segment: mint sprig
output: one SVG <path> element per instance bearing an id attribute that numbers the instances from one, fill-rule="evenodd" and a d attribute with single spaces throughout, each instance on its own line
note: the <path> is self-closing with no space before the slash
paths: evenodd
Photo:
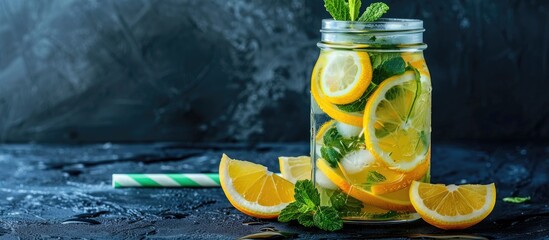
<path id="1" fill-rule="evenodd" d="M 372 3 L 368 6 L 361 16 L 359 18 L 360 9 L 362 4 L 361 0 L 324 0 L 324 5 L 326 9 L 335 20 L 346 21 L 353 21 L 372 22 L 378 20 L 382 15 L 386 13 L 389 9 L 388 5 L 382 2 L 378 2 Z"/>
<path id="2" fill-rule="evenodd" d="M 335 231 L 341 229 L 343 226 L 343 221 L 341 217 L 345 215 L 346 212 L 352 211 L 356 212 L 361 210 L 363 206 L 361 202 L 340 192 L 334 193 L 330 199 L 331 206 L 320 206 L 320 195 L 311 180 L 298 180 L 295 185 L 294 195 L 295 201 L 291 203 L 282 210 L 278 218 L 279 222 L 287 222 L 296 220 L 302 225 L 308 227 L 316 227 L 328 231 Z"/>
<path id="3" fill-rule="evenodd" d="M 281 212 L 278 218 L 279 222 L 288 222 L 296 219 L 302 226 L 311 227 L 315 226 L 326 231 L 334 231 L 342 228 L 343 224 L 342 220 L 335 208 L 327 206 L 320 206 L 320 195 L 314 185 L 310 180 L 301 180 L 296 182 L 294 193 L 295 202 L 291 203 L 285 208 Z"/>

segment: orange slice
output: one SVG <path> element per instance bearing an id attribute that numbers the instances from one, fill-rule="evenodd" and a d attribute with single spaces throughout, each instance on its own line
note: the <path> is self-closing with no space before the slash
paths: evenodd
<path id="1" fill-rule="evenodd" d="M 288 181 L 267 170 L 265 166 L 245 161 L 236 160 L 230 159 L 227 155 L 223 154 L 220 164 L 219 171 L 220 182 L 223 190 L 227 198 L 234 207 L 247 215 L 259 218 L 275 218 L 279 215 L 280 211 L 290 203 L 294 201 L 294 185 Z"/>
<path id="2" fill-rule="evenodd" d="M 455 185 L 431 184 L 414 181 L 410 188 L 410 199 L 415 209 L 425 221 L 441 229 L 463 229 L 474 225 L 478 223 L 488 216 L 495 206 L 496 198 L 496 190 L 494 184 L 482 185 Z"/>

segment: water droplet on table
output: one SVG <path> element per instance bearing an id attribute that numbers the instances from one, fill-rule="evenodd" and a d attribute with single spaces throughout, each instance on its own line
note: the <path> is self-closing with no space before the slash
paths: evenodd
<path id="1" fill-rule="evenodd" d="M 99 212 L 85 213 L 81 214 L 73 215 L 74 218 L 95 218 L 100 216 L 101 215 L 109 213 L 109 211 L 97 211 Z"/>
<path id="2" fill-rule="evenodd" d="M 270 226 L 266 226 L 268 227 L 264 227 L 260 228 L 260 231 L 263 232 L 279 232 L 279 230 L 274 227 Z"/>
<path id="3" fill-rule="evenodd" d="M 247 226 L 258 225 L 264 225 L 268 224 L 267 222 L 253 221 L 245 221 L 247 222 L 243 222 L 242 224 Z"/>
<path id="4" fill-rule="evenodd" d="M 74 219 L 69 219 L 62 222 L 61 224 L 81 224 L 96 225 L 101 223 L 97 221 L 92 219 L 80 218 L 72 218 Z"/>
<path id="5" fill-rule="evenodd" d="M 260 232 L 262 233 L 258 233 L 247 235 L 239 239 L 283 239 L 287 237 L 284 234 L 276 232 Z"/>

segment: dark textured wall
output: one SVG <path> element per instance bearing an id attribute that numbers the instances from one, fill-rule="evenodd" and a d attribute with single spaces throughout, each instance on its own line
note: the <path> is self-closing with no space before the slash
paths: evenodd
<path id="1" fill-rule="evenodd" d="M 328 17 L 321 1 L 291 0 L 219 0 L 215 1 L 187 0 L 119 0 L 115 1 L 59 0 L 44 1 L 30 0 L 0 0 L 0 141 L 23 141 L 54 142 L 179 140 L 184 141 L 308 141 L 309 76 L 318 52 L 315 44 L 319 38 L 320 20 Z M 425 20 L 425 41 L 430 45 L 425 54 L 433 77 L 433 132 L 435 140 L 472 139 L 506 140 L 515 139 L 549 140 L 549 30 L 549 1 L 519 0 L 405 1 L 386 1 L 391 6 L 390 17 L 419 18 Z"/>

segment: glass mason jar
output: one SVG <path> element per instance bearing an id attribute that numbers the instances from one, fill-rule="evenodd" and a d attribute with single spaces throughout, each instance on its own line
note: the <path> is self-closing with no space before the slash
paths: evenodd
<path id="1" fill-rule="evenodd" d="M 407 222 L 419 218 L 409 200 L 408 192 L 410 184 L 414 181 L 430 182 L 431 86 L 430 75 L 422 53 L 427 46 L 423 42 L 423 24 L 422 20 L 386 18 L 375 22 L 354 22 L 330 20 L 323 20 L 321 32 L 322 38 L 318 45 L 320 53 L 311 76 L 311 151 L 314 181 L 321 194 L 322 205 L 335 205 L 346 222 L 373 223 Z"/>

